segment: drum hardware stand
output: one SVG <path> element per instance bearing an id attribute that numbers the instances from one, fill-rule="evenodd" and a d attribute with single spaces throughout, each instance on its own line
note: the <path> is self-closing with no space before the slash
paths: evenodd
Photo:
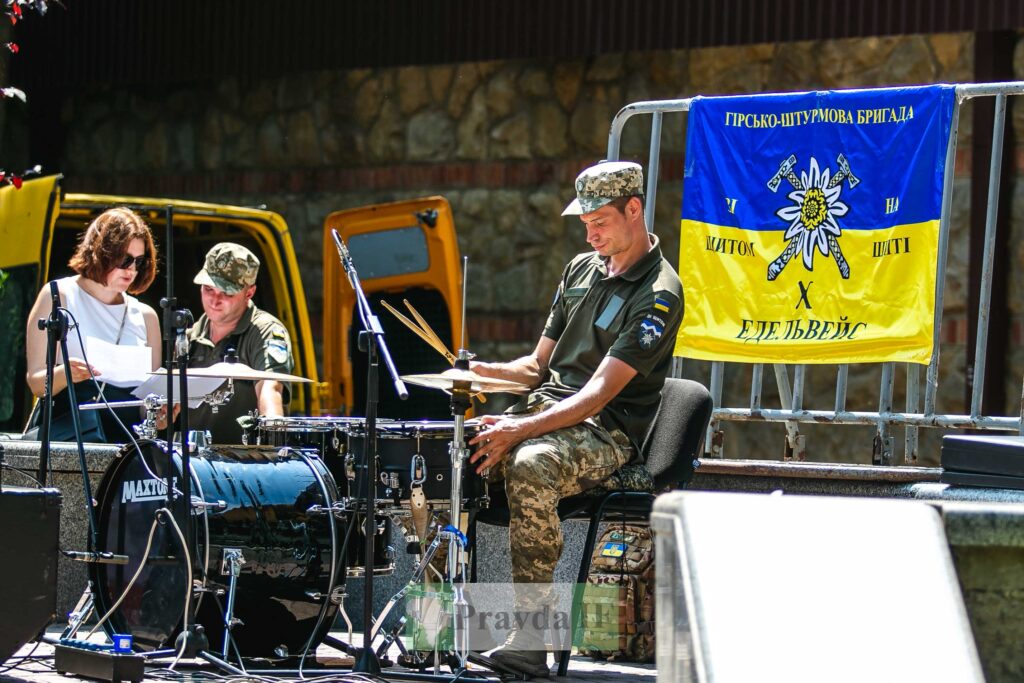
<path id="1" fill-rule="evenodd" d="M 227 600 L 227 605 L 224 617 L 224 640 L 222 650 L 222 657 L 226 660 L 229 656 L 229 649 L 232 631 L 235 626 L 242 624 L 241 620 L 234 618 L 233 614 L 238 578 L 241 572 L 241 568 L 245 561 L 241 549 L 233 548 L 225 548 L 222 566 L 222 573 L 229 573 L 230 577 Z"/>
<path id="2" fill-rule="evenodd" d="M 438 532 L 419 561 L 412 575 L 406 585 L 395 594 L 384 607 L 369 632 L 369 636 L 365 639 L 367 643 L 372 643 L 384 621 L 394 607 L 416 584 L 420 582 L 430 563 L 440 546 L 443 537 L 442 529 L 438 526 Z M 400 630 L 400 626 L 389 632 L 388 638 L 394 640 Z"/>
<path id="3" fill-rule="evenodd" d="M 380 664 L 369 638 L 372 627 L 374 564 L 373 556 L 376 525 L 376 478 L 375 467 L 377 455 L 376 425 L 378 396 L 378 350 L 386 365 L 397 394 L 402 401 L 408 399 L 408 391 L 399 376 L 387 347 L 382 326 L 370 307 L 350 254 L 336 230 L 332 230 L 332 236 L 340 258 L 341 264 L 348 276 L 354 291 L 363 328 L 359 335 L 359 346 L 367 355 L 366 409 L 365 413 L 367 434 L 364 446 L 364 458 L 363 487 L 366 497 L 366 509 L 364 523 L 365 560 L 364 613 L 363 645 L 352 671 L 374 674 L 380 674 Z"/>
<path id="4" fill-rule="evenodd" d="M 132 427 L 139 439 L 155 440 L 158 436 L 158 430 L 156 426 L 157 413 L 161 405 L 169 405 L 169 401 L 162 397 L 152 393 L 146 395 L 143 401 L 143 406 L 146 412 L 146 416 L 143 422 Z M 172 416 L 168 413 L 166 418 L 169 422 Z"/>

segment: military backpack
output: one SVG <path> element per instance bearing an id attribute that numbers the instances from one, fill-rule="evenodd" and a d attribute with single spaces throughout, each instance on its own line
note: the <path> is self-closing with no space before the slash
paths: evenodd
<path id="1" fill-rule="evenodd" d="M 611 523 L 599 538 L 592 556 L 590 572 L 583 590 L 581 632 L 578 642 L 580 653 L 596 658 L 622 661 L 653 662 L 655 654 L 654 627 L 654 598 L 655 584 L 654 541 L 650 527 Z"/>

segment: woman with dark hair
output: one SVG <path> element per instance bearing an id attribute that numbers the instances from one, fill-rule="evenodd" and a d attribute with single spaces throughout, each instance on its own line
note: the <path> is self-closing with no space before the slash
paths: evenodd
<path id="1" fill-rule="evenodd" d="M 130 295 L 146 291 L 156 275 L 156 250 L 150 229 L 140 216 L 128 209 L 119 207 L 106 210 L 88 226 L 68 264 L 77 275 L 57 280 L 62 306 L 70 312 L 78 326 L 67 334 L 68 359 L 62 358 L 58 347 L 52 389 L 54 397 L 50 437 L 55 440 L 75 440 L 69 405 L 63 395 L 67 386 L 64 364 L 70 366 L 78 404 L 131 399 L 130 390 L 146 379 L 140 376 L 135 382 L 105 381 L 100 371 L 87 363 L 84 345 L 89 336 L 118 346 L 149 346 L 152 361 L 150 370 L 158 368 L 161 362 L 161 341 L 158 317 L 154 309 Z M 26 333 L 27 383 L 35 397 L 44 396 L 46 367 L 46 332 L 38 329 L 37 320 L 48 317 L 52 309 L 50 289 L 47 285 L 40 292 L 28 318 Z M 83 439 L 87 441 L 106 442 L 126 442 L 128 437 L 107 410 L 81 411 Z M 138 409 L 117 410 L 118 417 L 128 428 L 140 418 Z"/>

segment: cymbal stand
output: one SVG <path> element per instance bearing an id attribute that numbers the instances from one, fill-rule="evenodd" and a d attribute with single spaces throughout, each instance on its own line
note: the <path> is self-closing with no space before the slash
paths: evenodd
<path id="1" fill-rule="evenodd" d="M 455 654 L 461 667 L 465 668 L 469 651 L 466 624 L 468 617 L 468 605 L 465 600 L 462 588 L 466 577 L 465 536 L 458 528 L 461 513 L 463 472 L 470 454 L 465 442 L 465 413 L 471 406 L 471 382 L 455 382 L 451 394 L 451 406 L 454 425 L 452 442 L 450 448 L 452 474 L 451 479 L 450 517 L 448 526 L 438 534 L 448 538 L 447 578 L 453 599 L 452 611 Z M 468 353 L 461 348 L 455 368 L 468 369 Z"/>
<path id="2" fill-rule="evenodd" d="M 452 470 L 449 525 L 446 530 L 449 539 L 447 565 L 447 575 L 453 598 L 452 611 L 455 654 L 462 669 L 466 668 L 469 652 L 467 625 L 468 608 L 463 591 L 466 574 L 465 552 L 466 538 L 458 528 L 461 514 L 463 471 L 470 455 L 465 440 L 465 414 L 471 407 L 471 382 L 454 382 L 451 393 L 451 410 L 453 418 L 453 438 L 450 450 Z M 460 348 L 453 367 L 468 371 L 472 355 L 466 348 L 466 321 L 465 314 L 468 259 L 464 257 L 463 262 L 462 330 Z"/>

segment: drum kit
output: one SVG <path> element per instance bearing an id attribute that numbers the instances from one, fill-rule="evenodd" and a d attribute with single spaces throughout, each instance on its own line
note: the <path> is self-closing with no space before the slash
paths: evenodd
<path id="1" fill-rule="evenodd" d="M 381 658 L 393 643 L 403 652 L 399 661 L 422 672 L 396 672 L 404 678 L 451 681 L 483 675 L 468 668 L 469 659 L 504 675 L 516 674 L 468 651 L 468 607 L 463 591 L 468 572 L 464 514 L 488 505 L 487 482 L 470 469 L 467 439 L 480 425 L 465 418 L 474 398 L 497 392 L 526 393 L 527 385 L 485 377 L 470 370 L 464 334 L 458 356 L 448 350 L 419 314 L 406 301 L 415 322 L 388 308 L 455 367 L 440 373 L 399 376 L 362 288 L 350 255 L 336 231 L 331 233 L 360 306 L 360 348 L 368 354 L 366 417 L 258 417 L 239 445 L 214 445 L 192 433 L 171 444 L 171 428 L 158 440 L 157 415 L 178 393 L 185 398 L 191 393 L 187 377 L 221 379 L 201 399 L 216 407 L 231 399 L 234 380 L 308 382 L 304 377 L 255 369 L 230 359 L 206 368 L 189 368 L 185 331 L 192 321 L 188 310 L 175 311 L 170 272 L 165 307 L 165 328 L 178 331 L 166 341 L 165 358 L 175 358 L 179 389 L 165 373 L 166 393 L 102 407 L 143 406 L 147 417 L 136 430 L 139 438 L 121 449 L 103 476 L 94 498 L 84 477 L 90 529 L 89 587 L 70 617 L 63 639 L 73 640 L 93 610 L 102 615 L 92 632 L 102 627 L 110 638 L 131 633 L 134 648 L 151 657 L 200 658 L 233 675 L 294 676 L 287 663 L 298 663 L 298 676 L 319 645 L 329 645 L 356 657 L 350 671 L 380 675 Z M 385 619 L 396 604 L 427 576 L 428 568 L 438 574 L 448 591 L 436 624 L 448 628 L 453 640 L 429 653 L 406 650 L 399 636 L 404 618 L 384 630 Z M 400 398 L 408 395 L 402 381 L 446 392 L 451 398 L 451 422 L 377 420 L 378 357 L 386 366 Z M 408 582 L 372 621 L 374 578 L 395 573 L 394 551 L 388 546 L 392 521 L 400 522 L 419 560 Z M 338 615 L 354 630 L 345 609 L 347 579 L 363 577 L 363 644 L 360 648 L 328 635 Z M 431 563 L 445 542 L 448 548 L 443 572 Z M 440 676 L 440 663 L 449 665 L 453 677 Z M 254 661 L 267 663 L 271 670 L 252 668 Z M 43 440 L 41 471 L 49 443 Z M 187 432 L 187 411 L 182 413 L 183 432 Z M 463 277 L 463 321 L 467 281 Z M 434 675 L 422 673 L 432 662 Z"/>
<path id="2" fill-rule="evenodd" d="M 392 575 L 395 570 L 394 550 L 389 546 L 392 522 L 400 523 L 422 557 L 408 585 L 387 604 L 365 639 L 368 650 L 377 636 L 385 635 L 382 651 L 394 641 L 402 651 L 401 663 L 423 668 L 442 660 L 461 673 L 470 654 L 465 642 L 459 642 L 458 608 L 451 608 L 456 644 L 444 657 L 406 652 L 395 628 L 385 633 L 383 619 L 410 587 L 421 580 L 443 540 L 449 541 L 445 580 L 456 588 L 467 576 L 463 512 L 488 506 L 487 481 L 469 468 L 467 438 L 479 430 L 479 421 L 463 419 L 474 395 L 499 392 L 524 393 L 526 385 L 482 376 L 463 367 L 435 374 L 402 376 L 403 381 L 447 392 L 452 396 L 452 422 L 375 420 L 376 474 L 372 492 L 363 489 L 361 473 L 371 438 L 363 417 L 257 417 L 239 446 L 190 442 L 191 515 L 169 514 L 167 481 L 177 490 L 183 476 L 180 449 L 155 438 L 155 414 L 166 399 L 155 395 L 131 404 L 145 406 L 148 418 L 137 430 L 142 438 L 122 449 L 102 478 L 97 495 L 98 553 L 129 558 L 127 562 L 91 564 L 90 589 L 73 615 L 69 631 L 95 606 L 109 635 L 131 633 L 137 650 L 156 653 L 170 646 L 188 619 L 204 628 L 210 649 L 225 660 L 255 660 L 303 663 L 323 643 L 352 652 L 356 649 L 327 635 L 339 615 L 353 629 L 345 610 L 346 579 Z M 191 375 L 239 380 L 309 381 L 299 376 L 259 371 L 235 361 L 189 371 Z M 377 522 L 372 557 L 367 557 L 364 524 L 369 513 Z M 180 555 L 185 536 L 174 530 L 191 524 L 190 545 Z M 178 524 L 157 523 L 162 511 Z"/>

